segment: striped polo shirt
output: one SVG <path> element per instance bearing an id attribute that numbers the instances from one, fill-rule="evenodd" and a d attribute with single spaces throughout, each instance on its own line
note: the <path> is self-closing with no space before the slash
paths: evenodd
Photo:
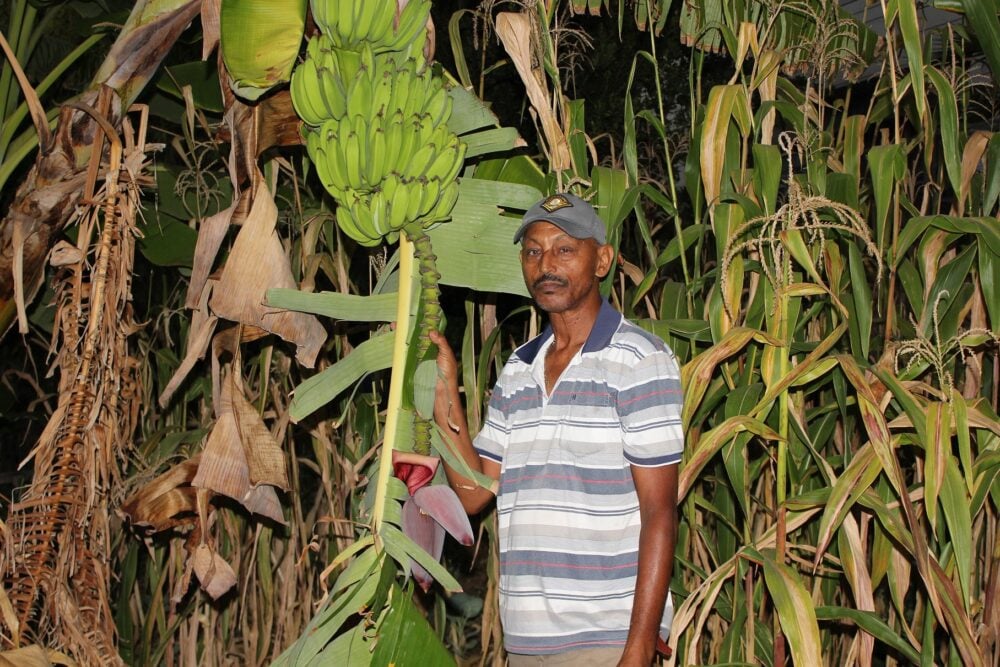
<path id="1" fill-rule="evenodd" d="M 544 391 L 544 352 L 553 340 L 550 328 L 515 351 L 505 366 L 490 399 L 486 421 L 474 444 L 479 454 L 502 465 L 497 500 L 499 530 L 501 615 L 507 651 L 522 654 L 549 654 L 583 648 L 624 646 L 628 633 L 637 572 L 640 514 L 630 466 L 661 466 L 679 463 L 683 451 L 680 373 L 673 354 L 662 340 L 635 326 L 604 302 L 586 343 L 568 365 L 549 396 Z M 673 608 L 668 594 L 661 625 L 662 635 L 668 637 Z"/>

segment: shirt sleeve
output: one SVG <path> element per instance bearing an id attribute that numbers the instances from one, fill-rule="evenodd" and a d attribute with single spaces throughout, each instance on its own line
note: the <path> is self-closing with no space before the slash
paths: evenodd
<path id="1" fill-rule="evenodd" d="M 482 428 L 475 438 L 474 447 L 480 456 L 498 463 L 502 463 L 510 433 L 508 422 L 508 412 L 500 378 L 493 390 L 487 407 L 486 418 Z"/>
<path id="2" fill-rule="evenodd" d="M 624 384 L 618 389 L 617 408 L 620 419 L 624 446 L 624 457 L 629 464 L 646 467 L 655 467 L 680 463 L 683 454 L 684 438 L 681 416 L 683 401 L 679 368 L 675 358 L 668 348 L 664 347 L 641 358 L 632 366 Z"/>

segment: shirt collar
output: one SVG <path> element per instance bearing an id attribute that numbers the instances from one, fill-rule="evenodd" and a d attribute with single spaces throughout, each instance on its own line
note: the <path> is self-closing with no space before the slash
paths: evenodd
<path id="1" fill-rule="evenodd" d="M 604 349 L 609 345 L 622 320 L 622 315 L 612 307 L 606 299 L 602 299 L 602 303 L 596 319 L 587 340 L 582 349 L 582 353 L 596 352 Z M 526 364 L 533 363 L 543 343 L 552 336 L 552 328 L 548 324 L 541 334 L 523 345 L 513 353 Z"/>

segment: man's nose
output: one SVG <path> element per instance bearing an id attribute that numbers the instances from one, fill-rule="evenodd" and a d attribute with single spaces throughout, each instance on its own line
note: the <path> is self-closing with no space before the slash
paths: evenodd
<path id="1" fill-rule="evenodd" d="M 552 273 L 551 269 L 555 268 L 555 253 L 554 249 L 546 249 L 542 251 L 541 256 L 540 267 L 543 273 Z"/>

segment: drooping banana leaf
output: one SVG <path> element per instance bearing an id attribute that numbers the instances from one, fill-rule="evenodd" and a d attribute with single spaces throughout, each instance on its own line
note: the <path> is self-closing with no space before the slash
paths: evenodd
<path id="1" fill-rule="evenodd" d="M 220 42 L 222 55 L 230 76 L 230 84 L 236 94 L 248 100 L 255 100 L 275 86 L 289 80 L 301 46 L 308 0 L 222 0 L 220 18 Z"/>

